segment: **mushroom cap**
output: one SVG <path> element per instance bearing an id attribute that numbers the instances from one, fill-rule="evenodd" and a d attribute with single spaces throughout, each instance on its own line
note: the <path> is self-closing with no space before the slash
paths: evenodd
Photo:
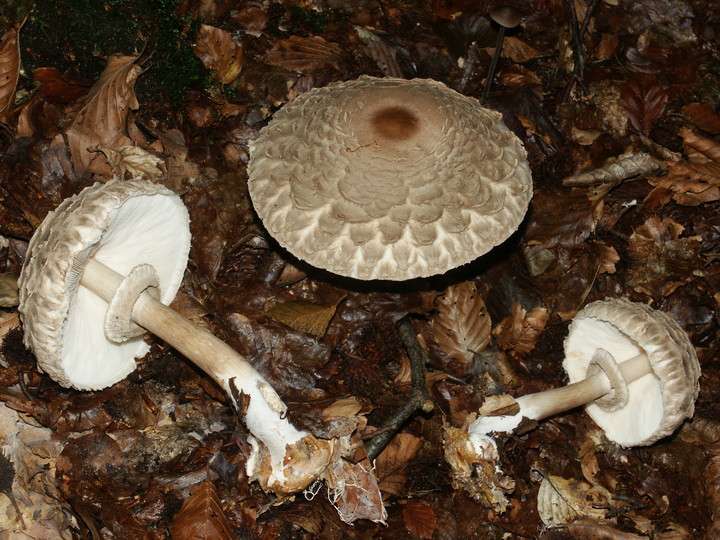
<path id="1" fill-rule="evenodd" d="M 603 430 L 609 439 L 623 446 L 648 445 L 672 433 L 686 419 L 694 414 L 694 402 L 698 395 L 700 368 L 695 351 L 687 335 L 670 315 L 641 304 L 622 299 L 608 299 L 589 304 L 573 319 L 565 343 L 565 359 L 563 365 L 572 384 L 587 377 L 588 366 L 596 350 L 603 349 L 610 353 L 618 364 L 642 353 L 647 356 L 653 372 L 628 384 L 629 398 L 625 406 L 613 411 L 607 411 L 596 403 L 586 405 L 586 411 Z"/>
<path id="2" fill-rule="evenodd" d="M 490 10 L 489 14 L 492 20 L 498 24 L 506 28 L 513 28 L 519 25 L 521 21 L 520 13 L 515 9 L 509 6 L 500 6 Z"/>
<path id="3" fill-rule="evenodd" d="M 180 198 L 163 186 L 142 180 L 96 184 L 83 190 L 80 194 L 64 201 L 48 215 L 31 239 L 26 260 L 19 279 L 20 293 L 19 309 L 23 323 L 25 344 L 35 352 L 40 368 L 62 385 L 83 390 L 104 388 L 124 378 L 136 368 L 134 359 L 145 354 L 149 348 L 140 335 L 120 344 L 112 343 L 104 334 L 105 314 L 109 306 L 96 295 L 80 285 L 84 264 L 91 256 L 125 276 L 138 264 L 151 264 L 159 276 L 160 301 L 169 305 L 180 286 L 186 266 L 190 244 L 189 215 Z"/>
<path id="4" fill-rule="evenodd" d="M 503 124 L 500 114 L 480 106 L 477 100 L 460 94 L 433 80 L 364 77 L 308 91 L 277 112 L 252 145 L 249 167 L 249 190 L 256 211 L 271 235 L 292 254 L 314 266 L 357 279 L 403 280 L 440 274 L 473 260 L 508 238 L 518 227 L 526 212 L 532 193 L 531 173 L 521 141 Z"/>

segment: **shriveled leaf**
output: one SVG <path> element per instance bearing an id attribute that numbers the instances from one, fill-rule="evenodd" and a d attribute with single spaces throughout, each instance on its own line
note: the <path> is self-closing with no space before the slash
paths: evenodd
<path id="1" fill-rule="evenodd" d="M 503 56 L 508 58 L 517 63 L 523 63 L 534 58 L 538 57 L 541 53 L 528 44 L 514 36 L 508 36 L 504 38 L 503 47 Z"/>
<path id="2" fill-rule="evenodd" d="M 585 482 L 553 475 L 547 475 L 541 482 L 538 494 L 538 513 L 543 522 L 548 526 L 567 523 L 583 518 L 603 518 L 612 498 L 610 493 L 600 485 L 591 485 Z"/>
<path id="3" fill-rule="evenodd" d="M 308 333 L 320 339 L 325 333 L 330 322 L 335 314 L 338 305 L 344 299 L 344 295 L 331 305 L 321 305 L 306 301 L 299 300 L 282 303 L 272 307 L 266 311 L 266 315 L 298 331 Z"/>
<path id="4" fill-rule="evenodd" d="M 91 88 L 84 105 L 66 130 L 66 135 L 76 174 L 81 177 L 98 154 L 92 151 L 101 146 L 110 147 L 122 146 L 131 142 L 126 134 L 129 112 L 139 107 L 134 91 L 134 87 L 141 69 L 137 64 L 137 57 L 114 55 L 109 58 L 106 66 L 99 79 Z"/>
<path id="5" fill-rule="evenodd" d="M 472 363 L 474 354 L 478 353 L 487 347 L 490 339 L 491 321 L 483 300 L 472 282 L 465 282 L 450 286 L 437 301 L 438 312 L 433 319 L 433 333 L 436 341 L 447 354 L 464 366 Z"/>
<path id="6" fill-rule="evenodd" d="M 334 461 L 328 468 L 324 474 L 330 493 L 330 500 L 344 522 L 351 524 L 358 520 L 365 519 L 376 522 L 384 522 L 387 518 L 387 513 L 384 506 L 376 478 L 370 460 L 366 458 L 356 463 L 352 463 L 343 458 Z"/>
<path id="7" fill-rule="evenodd" d="M 180 511 L 174 518 L 169 527 L 173 540 L 194 540 L 202 538 L 208 540 L 226 540 L 234 538 L 226 518 L 215 487 L 212 482 L 207 481 L 200 484 L 192 490 L 191 495 L 184 503 Z"/>
<path id="8" fill-rule="evenodd" d="M 667 93 L 660 87 L 657 80 L 654 76 L 645 74 L 637 74 L 625 83 L 621 90 L 621 101 L 631 123 L 636 130 L 643 134 L 648 134 L 652 125 L 663 113 L 668 97 Z"/>
<path id="9" fill-rule="evenodd" d="M 682 114 L 692 123 L 701 130 L 715 135 L 720 134 L 720 116 L 715 112 L 714 108 L 706 104 L 694 102 L 686 105 L 682 108 Z"/>
<path id="10" fill-rule="evenodd" d="M 152 179 L 161 177 L 163 173 L 158 166 L 163 163 L 162 159 L 137 146 L 122 146 L 115 148 L 100 147 L 99 149 L 106 157 L 115 177 L 122 178 L 139 178 Z"/>
<path id="11" fill-rule="evenodd" d="M 195 54 L 201 61 L 206 68 L 212 70 L 214 78 L 224 84 L 229 84 L 239 76 L 243 65 L 243 51 L 241 46 L 235 42 L 229 33 L 219 28 L 205 24 L 201 24 L 196 40 Z"/>
<path id="12" fill-rule="evenodd" d="M 496 40 L 495 33 L 492 29 L 489 19 L 476 14 L 466 13 L 461 13 L 448 21 L 444 21 L 438 26 L 438 30 L 444 39 L 451 54 L 456 59 L 462 57 L 466 57 L 470 46 L 474 44 L 479 48 L 493 46 Z"/>
<path id="13" fill-rule="evenodd" d="M 344 62 L 342 50 L 337 44 L 328 41 L 318 36 L 306 37 L 292 36 L 287 39 L 278 41 L 267 54 L 265 60 L 268 64 L 275 65 L 291 71 L 300 71 L 313 70 L 328 66 L 339 70 Z"/>
<path id="14" fill-rule="evenodd" d="M 661 220 L 656 217 L 651 217 L 630 236 L 628 244 L 630 263 L 627 273 L 627 284 L 638 292 L 646 294 L 654 298 L 661 298 L 670 294 L 692 278 L 693 271 L 701 268 L 705 264 L 700 255 L 700 237 L 681 237 L 684 227 L 669 218 Z"/>
<path id="15" fill-rule="evenodd" d="M 408 433 L 399 433 L 390 442 L 379 455 L 375 463 L 376 473 L 379 483 L 382 492 L 401 497 L 405 492 L 405 484 L 407 480 L 407 466 L 415 456 L 422 445 L 422 439 Z"/>
<path id="16" fill-rule="evenodd" d="M 502 320 L 493 330 L 492 334 L 501 348 L 507 350 L 514 350 L 522 354 L 528 353 L 534 349 L 541 334 L 545 327 L 549 316 L 546 308 L 539 306 L 535 307 L 529 313 L 517 302 L 512 305 L 512 314 Z"/>
<path id="17" fill-rule="evenodd" d="M 9 30 L 5 33 L 0 41 L 0 120 L 4 119 L 14 103 L 17 83 L 19 79 L 20 66 L 19 32 L 15 28 Z"/>
<path id="18" fill-rule="evenodd" d="M 424 539 L 431 539 L 436 528 L 437 522 L 437 518 L 433 509 L 428 505 L 424 503 L 415 501 L 409 501 L 403 508 L 402 514 L 405 525 L 408 530 L 413 536 Z"/>

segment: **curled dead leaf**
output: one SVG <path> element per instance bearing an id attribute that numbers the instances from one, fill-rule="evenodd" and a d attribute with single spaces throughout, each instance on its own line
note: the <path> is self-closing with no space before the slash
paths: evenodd
<path id="1" fill-rule="evenodd" d="M 96 159 L 97 153 L 93 151 L 99 147 L 115 147 L 130 144 L 127 134 L 127 124 L 130 111 L 140 107 L 134 92 L 134 87 L 141 70 L 137 63 L 138 57 L 114 55 L 108 59 L 106 67 L 87 95 L 84 105 L 72 121 L 65 133 L 76 174 L 79 178 L 86 172 L 92 161 Z"/>
<path id="2" fill-rule="evenodd" d="M 546 325 L 549 316 L 547 308 L 539 306 L 535 307 L 528 313 L 518 302 L 512 305 L 511 315 L 502 320 L 493 330 L 492 334 L 501 348 L 507 350 L 514 350 L 521 354 L 528 353 L 534 349 L 540 336 Z"/>
<path id="3" fill-rule="evenodd" d="M 162 159 L 137 146 L 121 146 L 116 148 L 101 147 L 98 150 L 102 152 L 106 157 L 115 177 L 120 178 L 136 178 L 155 179 L 164 175 L 158 166 L 163 163 Z"/>
<path id="4" fill-rule="evenodd" d="M 195 55 L 200 59 L 204 66 L 212 71 L 214 78 L 224 84 L 229 84 L 239 76 L 243 65 L 243 48 L 235 42 L 230 34 L 224 30 L 205 24 L 201 24 L 196 40 Z"/>

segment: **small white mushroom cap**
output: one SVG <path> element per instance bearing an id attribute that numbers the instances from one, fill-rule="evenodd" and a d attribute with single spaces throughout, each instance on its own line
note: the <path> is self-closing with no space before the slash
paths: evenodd
<path id="1" fill-rule="evenodd" d="M 356 80 L 334 84 L 306 92 L 277 112 L 252 145 L 248 185 L 255 209 L 270 234 L 293 255 L 317 267 L 357 279 L 403 280 L 440 274 L 473 260 L 507 239 L 516 230 L 525 215 L 532 193 L 531 175 L 524 148 L 518 138 L 503 124 L 500 114 L 480 106 L 477 100 L 460 94 L 433 80 L 362 77 Z"/>
<path id="2" fill-rule="evenodd" d="M 609 299 L 589 304 L 572 320 L 565 343 L 565 358 L 563 365 L 572 384 L 588 377 L 589 364 L 597 350 L 606 350 L 620 366 L 624 360 L 645 354 L 653 371 L 628 384 L 628 402 L 622 407 L 605 407 L 598 401 L 588 404 L 586 410 L 593 420 L 602 428 L 609 439 L 623 446 L 648 445 L 672 433 L 687 418 L 691 417 L 694 411 L 694 402 L 698 395 L 700 368 L 695 351 L 686 334 L 671 316 L 644 305 L 621 299 Z"/>
<path id="3" fill-rule="evenodd" d="M 105 336 L 105 319 L 108 306 L 102 299 L 79 284 L 86 261 L 92 257 L 124 275 L 140 264 L 149 264 L 156 270 L 159 280 L 159 301 L 169 305 L 180 286 L 187 262 L 190 243 L 189 216 L 185 207 L 177 195 L 160 185 L 133 180 L 92 185 L 77 196 L 65 201 L 45 219 L 30 241 L 27 258 L 20 277 L 20 313 L 23 321 L 25 344 L 35 352 L 39 366 L 61 385 L 84 390 L 102 389 L 123 379 L 135 369 L 135 358 L 143 356 L 149 348 L 140 334 L 122 343 L 113 343 Z"/>

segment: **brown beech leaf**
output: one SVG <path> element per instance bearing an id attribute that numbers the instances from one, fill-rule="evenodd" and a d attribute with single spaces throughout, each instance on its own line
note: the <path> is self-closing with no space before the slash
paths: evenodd
<path id="1" fill-rule="evenodd" d="M 74 82 L 63 77 L 58 69 L 50 67 L 42 67 L 36 69 L 33 73 L 34 82 L 39 84 L 38 92 L 46 101 L 56 104 L 66 104 L 72 102 L 88 93 L 89 87 Z"/>
<path id="2" fill-rule="evenodd" d="M 381 492 L 397 496 L 403 496 L 405 492 L 405 484 L 407 480 L 407 473 L 406 468 L 415 456 L 422 445 L 422 439 L 407 433 L 398 433 L 380 454 L 375 463 L 375 469 Z"/>
<path id="3" fill-rule="evenodd" d="M 200 484 L 191 491 L 191 497 L 184 501 L 180 511 L 174 518 L 169 527 L 173 540 L 193 540 L 201 538 L 208 540 L 226 540 L 234 538 L 226 518 L 215 487 L 212 482 L 207 481 Z"/>
<path id="4" fill-rule="evenodd" d="M 409 501 L 403 508 L 402 514 L 405 525 L 408 530 L 413 536 L 424 539 L 431 539 L 436 528 L 437 522 L 437 518 L 433 509 L 428 505 L 424 503 L 416 501 Z"/>
<path id="5" fill-rule="evenodd" d="M 534 308 L 528 313 L 517 301 L 512 307 L 511 315 L 502 320 L 494 329 L 492 333 L 496 339 L 499 347 L 505 350 L 514 350 L 522 354 L 528 353 L 534 349 L 540 335 L 544 329 L 548 319 L 548 312 L 546 308 L 538 306 Z"/>
<path id="6" fill-rule="evenodd" d="M 629 286 L 639 292 L 655 298 L 661 298 L 670 294 L 679 287 L 692 279 L 693 271 L 702 267 L 704 263 L 700 256 L 700 237 L 680 237 L 684 229 L 681 225 L 669 218 L 662 219 L 652 216 L 630 236 L 627 249 L 630 261 L 626 279 Z"/>
<path id="7" fill-rule="evenodd" d="M 484 302 L 472 282 L 465 282 L 450 286 L 437 301 L 438 312 L 433 319 L 432 327 L 435 340 L 446 353 L 463 365 L 468 365 L 472 363 L 474 354 L 478 353 L 485 349 L 490 341 L 491 321 Z"/>
<path id="8" fill-rule="evenodd" d="M 7 31 L 0 40 L 0 121 L 5 119 L 15 100 L 15 90 L 19 79 L 20 65 L 19 31 L 13 28 Z"/>
<path id="9" fill-rule="evenodd" d="M 710 452 L 711 456 L 706 466 L 704 473 L 706 492 L 708 495 L 708 507 L 712 516 L 711 522 L 712 524 L 707 532 L 707 538 L 720 538 L 720 444 L 716 443 Z"/>
<path id="10" fill-rule="evenodd" d="M 599 485 L 592 485 L 585 482 L 553 475 L 548 475 L 542 479 L 538 493 L 538 513 L 542 521 L 548 526 L 569 523 L 582 518 L 592 518 L 601 519 L 605 517 L 606 510 L 612 499 L 611 494 L 603 487 Z"/>
<path id="11" fill-rule="evenodd" d="M 281 67 L 288 70 L 297 71 L 315 70 L 329 65 L 339 71 L 344 61 L 342 50 L 337 44 L 328 41 L 318 36 L 306 37 L 292 36 L 287 39 L 278 41 L 266 55 L 265 61 L 269 64 Z"/>
<path id="12" fill-rule="evenodd" d="M 689 128 L 682 128 L 679 133 L 681 136 L 686 147 L 702 155 L 716 163 L 720 164 L 720 144 L 713 139 L 701 135 Z"/>
<path id="13" fill-rule="evenodd" d="M 386 77 L 397 77 L 402 78 L 404 74 L 398 62 L 397 55 L 401 48 L 397 45 L 390 42 L 379 35 L 367 29 L 357 26 L 355 30 L 358 36 L 365 45 L 365 52 L 369 57 L 373 59 Z"/>
<path id="14" fill-rule="evenodd" d="M 720 134 L 720 117 L 711 106 L 701 103 L 694 102 L 683 106 L 682 113 L 690 122 L 700 129 L 704 131 L 715 135 Z"/>
<path id="15" fill-rule="evenodd" d="M 137 64 L 137 57 L 114 55 L 109 58 L 106 66 L 99 79 L 91 88 L 86 98 L 85 104 L 73 120 L 67 130 L 66 135 L 76 174 L 81 177 L 97 155 L 96 149 L 101 146 L 114 147 L 131 143 L 126 134 L 128 117 L 131 110 L 136 110 L 139 106 L 134 91 L 134 87 L 141 69 Z"/>
<path id="16" fill-rule="evenodd" d="M 346 296 L 342 296 L 334 304 L 328 305 L 322 305 L 302 300 L 298 300 L 282 303 L 274 306 L 268 309 L 265 314 L 270 317 L 298 331 L 308 333 L 320 339 L 324 335 L 331 320 L 335 314 L 338 305 Z"/>
<path id="17" fill-rule="evenodd" d="M 667 93 L 660 87 L 657 80 L 654 76 L 646 74 L 637 74 L 624 84 L 621 90 L 621 101 L 631 123 L 636 130 L 643 134 L 648 134 L 652 125 L 663 113 L 668 97 Z"/>
<path id="18" fill-rule="evenodd" d="M 206 68 L 212 70 L 214 78 L 224 84 L 229 84 L 239 76 L 243 63 L 243 51 L 241 46 L 236 43 L 228 32 L 217 27 L 201 24 L 196 40 L 196 46 L 194 52 Z"/>

